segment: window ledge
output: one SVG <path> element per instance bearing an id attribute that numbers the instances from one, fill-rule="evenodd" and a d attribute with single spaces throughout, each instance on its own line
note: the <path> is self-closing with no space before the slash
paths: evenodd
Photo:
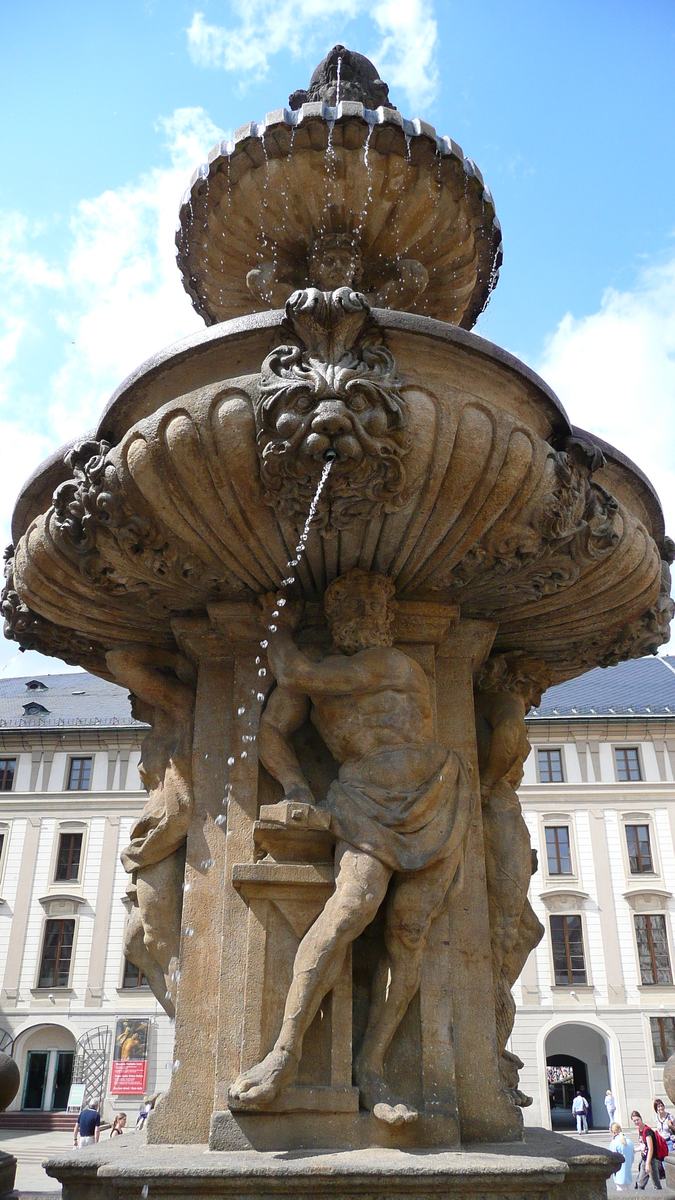
<path id="1" fill-rule="evenodd" d="M 39 999 L 48 999 L 50 995 L 57 997 L 67 997 L 73 994 L 74 990 L 71 986 L 65 987 L 38 987 L 30 989 L 31 995 Z"/>
<path id="2" fill-rule="evenodd" d="M 128 987 L 117 987 L 116 990 L 117 994 L 121 996 L 132 996 L 137 995 L 140 993 L 150 995 L 152 994 L 151 990 L 148 984 L 144 984 L 137 987 L 130 988 Z"/>
<path id="3" fill-rule="evenodd" d="M 563 985 L 551 984 L 551 991 L 557 995 L 566 994 L 574 999 L 574 995 L 592 996 L 595 990 L 594 985 L 590 984 L 575 984 Z"/>
<path id="4" fill-rule="evenodd" d="M 662 990 L 672 991 L 675 987 L 675 983 L 665 984 L 667 983 L 656 983 L 652 984 L 638 984 L 638 992 L 652 993 L 661 989 Z"/>

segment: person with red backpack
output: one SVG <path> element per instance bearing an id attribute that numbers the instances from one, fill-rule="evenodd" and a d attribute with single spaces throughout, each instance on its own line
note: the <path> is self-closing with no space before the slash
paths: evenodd
<path id="1" fill-rule="evenodd" d="M 644 1146 L 643 1156 L 638 1173 L 637 1188 L 644 1191 L 650 1176 L 654 1187 L 658 1190 L 662 1190 L 660 1167 L 662 1167 L 663 1160 L 668 1154 L 668 1146 L 661 1134 L 645 1124 L 639 1112 L 635 1109 L 631 1114 L 631 1119 L 638 1128 L 639 1134 Z"/>

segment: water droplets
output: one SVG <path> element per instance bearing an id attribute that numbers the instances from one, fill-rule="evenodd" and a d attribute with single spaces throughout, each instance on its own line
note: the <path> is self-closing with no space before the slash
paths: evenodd
<path id="1" fill-rule="evenodd" d="M 147 1200 L 149 1193 L 149 1188 L 148 1184 L 144 1184 L 141 1190 L 141 1200 Z"/>
<path id="2" fill-rule="evenodd" d="M 176 1059 L 173 1064 L 172 1070 L 174 1075 L 180 1070 L 181 1064 L 180 1060 Z M 145 1191 L 147 1196 L 147 1185 Z"/>
<path id="3" fill-rule="evenodd" d="M 237 712 L 239 716 L 243 716 L 245 714 L 246 710 L 245 706 L 241 705 L 238 708 Z"/>
<path id="4" fill-rule="evenodd" d="M 234 757 L 230 756 L 227 760 L 227 765 L 231 767 L 234 765 L 235 761 Z"/>

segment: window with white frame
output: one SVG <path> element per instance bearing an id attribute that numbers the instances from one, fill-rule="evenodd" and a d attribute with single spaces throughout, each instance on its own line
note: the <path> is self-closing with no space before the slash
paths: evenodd
<path id="1" fill-rule="evenodd" d="M 559 783 L 564 782 L 562 762 L 562 752 L 560 748 L 548 749 L 550 748 L 540 749 L 537 750 L 537 758 L 540 783 Z"/>
<path id="2" fill-rule="evenodd" d="M 670 960 L 665 916 L 661 914 L 651 915 L 635 914 L 635 926 L 641 981 L 642 985 L 672 985 L 672 974 Z"/>
<path id="3" fill-rule="evenodd" d="M 75 921 L 72 917 L 64 919 L 48 919 L 45 923 L 42 954 L 37 987 L 42 988 L 60 988 L 69 986 L 75 929 Z"/>
<path id="4" fill-rule="evenodd" d="M 650 1017 L 650 1025 L 655 1063 L 666 1062 L 675 1051 L 675 1018 L 671 1017 Z"/>
<path id="5" fill-rule="evenodd" d="M 617 777 L 620 782 L 637 781 L 641 781 L 642 777 L 638 748 L 636 747 L 614 747 Z"/>
<path id="6" fill-rule="evenodd" d="M 580 915 L 551 915 L 550 920 L 550 928 L 555 982 L 556 986 L 575 985 L 586 985 L 587 979 L 583 939 L 582 920 Z"/>
<path id="7" fill-rule="evenodd" d="M 549 875 L 563 875 L 572 874 L 572 866 L 569 829 L 568 825 L 546 825 L 545 832 L 548 871 Z"/>
<path id="8" fill-rule="evenodd" d="M 625 828 L 630 870 L 632 874 L 654 873 L 654 866 L 651 845 L 649 825 L 645 823 L 638 824 L 626 824 Z"/>

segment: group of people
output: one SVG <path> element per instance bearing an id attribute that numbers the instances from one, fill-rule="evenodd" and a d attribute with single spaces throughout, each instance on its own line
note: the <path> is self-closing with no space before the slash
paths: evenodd
<path id="1" fill-rule="evenodd" d="M 94 1101 L 84 1107 L 78 1115 L 74 1128 L 74 1146 L 80 1148 L 100 1142 L 101 1123 L 100 1106 L 98 1101 Z M 121 1136 L 124 1132 L 127 1120 L 127 1113 L 121 1112 L 116 1115 L 110 1128 L 109 1137 L 114 1138 Z"/>
<path id="2" fill-rule="evenodd" d="M 636 1148 L 633 1142 L 623 1134 L 620 1123 L 615 1120 L 616 1103 L 612 1094 L 608 1089 L 605 1099 L 612 1138 L 609 1149 L 623 1157 L 623 1165 L 613 1177 L 618 1192 L 635 1189 L 644 1190 L 650 1180 L 657 1191 L 662 1189 L 662 1180 L 665 1176 L 664 1160 L 671 1153 L 675 1153 L 675 1116 L 667 1110 L 662 1100 L 658 1098 L 653 1101 L 654 1119 L 651 1126 L 644 1121 L 640 1112 L 634 1109 L 630 1118 L 639 1133 L 639 1161 L 637 1181 L 633 1184 L 632 1174 Z M 581 1093 L 577 1092 L 572 1108 L 576 1114 L 579 1110 L 573 1106 Z M 577 1127 L 579 1131 L 579 1119 L 577 1115 Z M 584 1123 L 587 1127 L 584 1113 Z"/>
<path id="3" fill-rule="evenodd" d="M 618 1191 L 626 1191 L 634 1187 L 644 1191 L 650 1179 L 657 1191 L 662 1189 L 661 1181 L 665 1176 L 664 1159 L 671 1153 L 675 1153 L 675 1115 L 667 1111 L 662 1100 L 657 1098 L 653 1104 L 655 1117 L 652 1126 L 648 1125 L 636 1109 L 631 1114 L 631 1120 L 637 1129 L 640 1139 L 638 1177 L 634 1186 L 632 1179 L 633 1164 L 636 1150 L 634 1143 L 623 1134 L 620 1123 L 615 1120 L 617 1107 L 612 1092 L 608 1089 L 605 1096 L 605 1102 L 612 1138 L 610 1149 L 623 1157 L 623 1165 L 613 1178 Z M 590 1095 L 581 1086 L 576 1092 L 571 1107 L 576 1120 L 577 1132 L 587 1132 L 590 1120 L 592 1124 Z"/>

